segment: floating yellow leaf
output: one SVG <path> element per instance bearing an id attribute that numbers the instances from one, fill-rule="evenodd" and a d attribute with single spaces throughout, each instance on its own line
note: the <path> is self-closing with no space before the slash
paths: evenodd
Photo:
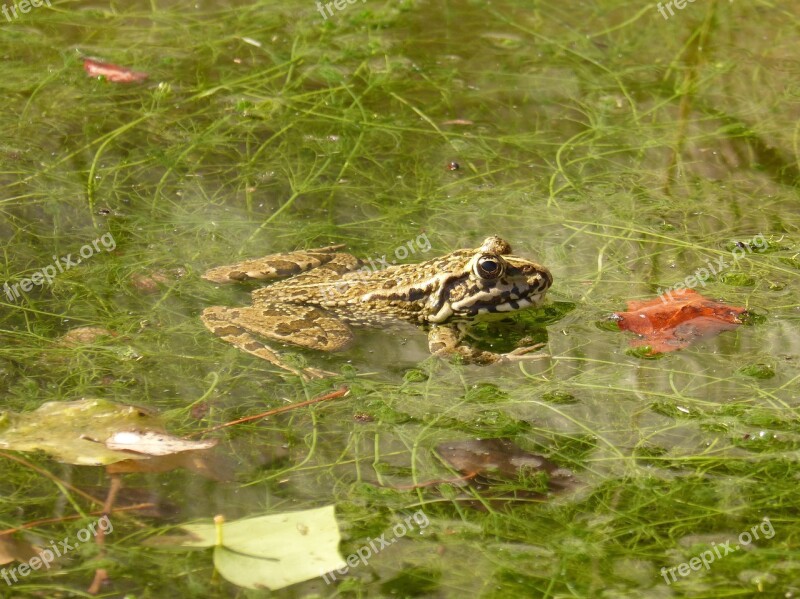
<path id="1" fill-rule="evenodd" d="M 320 508 L 257 517 L 227 522 L 219 516 L 214 523 L 185 525 L 181 527 L 188 535 L 155 538 L 146 544 L 153 546 L 214 547 L 213 559 L 216 568 L 223 577 L 236 585 L 247 588 L 276 590 L 320 576 L 324 573 L 347 566 L 338 549 L 340 534 L 333 505 Z"/>

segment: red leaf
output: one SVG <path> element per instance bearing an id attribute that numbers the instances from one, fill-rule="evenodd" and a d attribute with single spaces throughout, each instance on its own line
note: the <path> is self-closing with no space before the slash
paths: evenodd
<path id="1" fill-rule="evenodd" d="M 676 290 L 649 301 L 628 301 L 628 311 L 614 314 L 620 329 L 637 333 L 640 337 L 630 342 L 633 347 L 650 346 L 652 354 L 683 349 L 698 339 L 713 336 L 723 331 L 735 329 L 741 322 L 738 317 L 746 312 L 745 308 L 731 306 L 711 300 L 690 289 Z"/>
<path id="2" fill-rule="evenodd" d="M 139 82 L 147 79 L 148 73 L 134 71 L 130 69 L 109 63 L 105 63 L 93 60 L 94 59 L 84 58 L 83 62 L 85 70 L 90 77 L 98 77 L 103 76 L 106 80 L 116 83 L 126 83 Z"/>

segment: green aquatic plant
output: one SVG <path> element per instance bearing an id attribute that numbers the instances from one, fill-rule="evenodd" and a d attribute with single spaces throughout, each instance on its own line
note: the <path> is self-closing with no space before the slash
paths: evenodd
<path id="1" fill-rule="evenodd" d="M 0 285 L 16 291 L 0 293 L 0 384 L 5 412 L 30 415 L 49 401 L 67 405 L 86 397 L 155 410 L 171 433 L 181 437 L 328 393 L 346 383 L 352 393 L 331 402 L 215 430 L 218 479 L 185 470 L 107 474 L 100 467 L 59 463 L 44 453 L 4 452 L 0 511 L 5 537 L 42 548 L 98 518 L 117 479 L 113 533 L 102 546 L 83 543 L 54 569 L 33 571 L 8 590 L 20 598 L 86 593 L 92 570 L 108 575 L 93 591 L 119 596 L 256 597 L 217 575 L 207 552 L 179 550 L 169 556 L 140 542 L 182 523 L 223 513 L 232 521 L 336 505 L 340 555 L 352 555 L 404 515 L 423 509 L 432 526 L 422 534 L 409 534 L 327 586 L 320 576 L 274 592 L 275 596 L 563 597 L 718 596 L 797 595 L 796 453 L 798 448 L 798 262 L 797 13 L 786 3 L 696 2 L 664 20 L 656 5 L 611 0 L 539 4 L 508 0 L 451 3 L 359 1 L 322 19 L 314 2 L 258 0 L 98 3 L 64 0 L 3 20 L 0 131 Z M 336 373 L 331 379 L 306 382 L 216 341 L 198 318 L 209 305 L 246 305 L 251 289 L 216 289 L 199 278 L 210 267 L 279 252 L 339 243 L 360 256 L 389 256 L 399 244 L 425 235 L 433 257 L 479 242 L 495 233 L 554 272 L 549 304 L 539 311 L 477 327 L 475 343 L 495 352 L 522 342 L 546 342 L 549 358 L 527 364 L 480 367 L 429 358 L 424 332 L 408 329 L 359 331 L 353 347 L 339 355 L 287 349 L 293 363 Z M 719 271 L 703 280 L 702 295 L 748 311 L 744 325 L 654 361 L 626 353 L 627 340 L 607 318 L 630 300 L 649 300 L 709 268 Z M 518 499 L 499 505 L 436 458 L 435 448 L 445 442 L 499 436 L 574 473 L 576 489 L 543 499 L 535 475 L 503 480 L 503 496 Z M 660 574 L 760 523 L 767 516 L 776 533 L 668 585 Z M 120 83 L 86 74 L 85 58 L 148 74 L 144 81 Z M 116 245 L 44 280 L 54 262 L 105 236 Z"/>

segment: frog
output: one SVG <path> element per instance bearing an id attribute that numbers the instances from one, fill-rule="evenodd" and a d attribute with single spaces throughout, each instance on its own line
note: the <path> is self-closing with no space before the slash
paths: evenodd
<path id="1" fill-rule="evenodd" d="M 411 323 L 427 330 L 429 351 L 436 356 L 459 359 L 464 363 L 482 365 L 539 358 L 532 353 L 543 344 L 519 347 L 503 354 L 477 348 L 466 342 L 470 326 L 491 317 L 506 317 L 515 312 L 540 305 L 553 281 L 552 273 L 542 264 L 512 254 L 510 243 L 493 234 L 477 248 L 457 250 L 419 263 L 393 264 L 374 270 L 357 257 L 342 251 L 342 244 L 275 254 L 210 269 L 201 276 L 209 282 L 223 284 L 284 279 L 252 291 L 252 305 L 243 307 L 211 306 L 202 311 L 201 320 L 214 335 L 248 353 L 263 359 L 277 367 L 307 379 L 328 376 L 332 373 L 314 368 L 298 368 L 288 362 L 275 347 L 279 344 L 329 352 L 343 351 L 354 341 L 353 327 L 363 326 L 385 328 L 400 322 Z"/>

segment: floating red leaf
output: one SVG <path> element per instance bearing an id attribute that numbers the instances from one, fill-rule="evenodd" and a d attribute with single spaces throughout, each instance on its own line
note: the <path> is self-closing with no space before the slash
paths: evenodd
<path id="1" fill-rule="evenodd" d="M 90 77 L 103 77 L 110 82 L 119 83 L 126 83 L 139 82 L 147 79 L 148 73 L 134 71 L 130 69 L 109 63 L 100 62 L 88 58 L 84 58 L 83 62 L 85 70 Z"/>
<path id="2" fill-rule="evenodd" d="M 690 289 L 680 289 L 665 294 L 649 301 L 628 301 L 628 311 L 614 314 L 620 329 L 637 333 L 640 337 L 630 342 L 633 347 L 650 346 L 652 354 L 678 350 L 687 347 L 696 340 L 715 335 L 723 331 L 735 329 L 741 322 L 738 317 L 746 312 L 745 308 L 732 306 L 711 300 Z"/>

